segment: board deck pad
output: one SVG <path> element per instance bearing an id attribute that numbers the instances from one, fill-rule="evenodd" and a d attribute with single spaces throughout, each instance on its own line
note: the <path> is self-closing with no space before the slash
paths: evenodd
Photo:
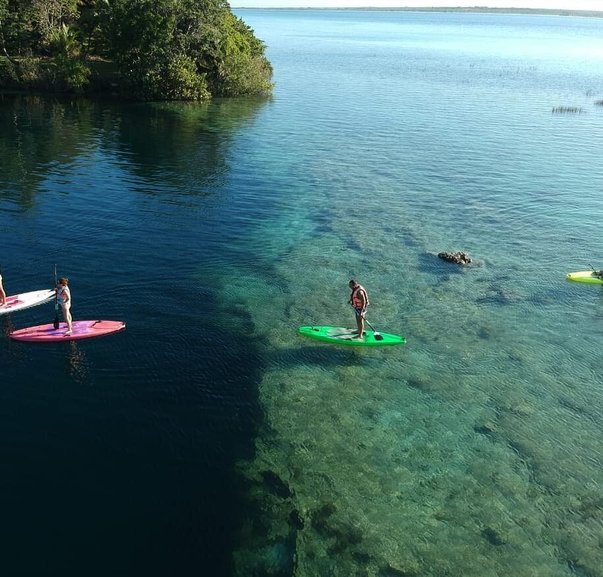
<path id="1" fill-rule="evenodd" d="M 361 340 L 357 336 L 356 329 L 328 326 L 303 326 L 298 329 L 299 334 L 319 341 L 347 346 L 366 347 L 373 347 L 399 345 L 406 343 L 405 337 L 398 335 L 373 331 L 369 330 L 365 331 L 365 335 Z M 382 336 L 381 340 L 376 338 L 376 334 Z"/>
<path id="2" fill-rule="evenodd" d="M 125 329 L 125 324 L 123 321 L 101 320 L 79 320 L 72 323 L 73 329 L 72 334 L 67 335 L 67 323 L 61 322 L 59 328 L 55 329 L 52 323 L 30 327 L 23 328 L 9 333 L 10 338 L 18 341 L 31 342 L 54 342 L 80 340 L 108 335 L 121 331 Z"/>
<path id="3" fill-rule="evenodd" d="M 598 271 L 580 271 L 566 274 L 566 279 L 571 281 L 584 283 L 591 284 L 603 284 L 603 278 Z"/>
<path id="4" fill-rule="evenodd" d="M 48 290 L 40 290 L 9 296 L 6 297 L 6 301 L 4 305 L 0 307 L 0 315 L 2 315 L 22 310 L 49 302 L 55 298 L 55 291 L 50 289 Z"/>

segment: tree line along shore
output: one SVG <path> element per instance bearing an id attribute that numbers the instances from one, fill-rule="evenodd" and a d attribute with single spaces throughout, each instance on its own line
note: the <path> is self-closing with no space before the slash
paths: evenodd
<path id="1" fill-rule="evenodd" d="M 265 55 L 265 45 L 244 22 L 233 14 L 227 0 L 0 0 L 0 91 L 26 91 L 71 94 L 113 94 L 125 99 L 140 100 L 208 100 L 213 97 L 267 94 L 272 91 L 272 67 Z"/>

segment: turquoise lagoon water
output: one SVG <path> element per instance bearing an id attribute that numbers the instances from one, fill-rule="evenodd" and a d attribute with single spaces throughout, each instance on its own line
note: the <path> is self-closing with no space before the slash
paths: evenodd
<path id="1" fill-rule="evenodd" d="M 280 214 L 255 228 L 248 242 L 274 271 L 270 276 L 237 270 L 225 295 L 250 311 L 257 332 L 266 339 L 266 366 L 259 391 L 266 422 L 247 472 L 257 481 L 257 499 L 271 526 L 267 539 L 255 541 L 241 555 L 243 566 L 259 548 L 273 567 L 280 546 L 296 550 L 289 562 L 296 575 L 601 575 L 602 494 L 601 490 L 603 294 L 599 288 L 570 284 L 564 278 L 566 271 L 585 269 L 601 255 L 603 109 L 595 104 L 603 95 L 602 21 L 580 18 L 479 14 L 434 14 L 399 12 L 333 12 L 241 11 L 242 18 L 267 42 L 276 73 L 275 99 L 261 114 L 270 121 L 254 125 L 262 146 L 248 149 L 244 166 L 279 197 Z M 301 324 L 354 324 L 345 302 L 348 277 L 358 278 L 371 291 L 370 320 L 379 329 L 407 335 L 405 349 L 358 352 L 299 342 L 291 328 Z M 462 270 L 436 259 L 438 251 L 467 250 L 477 263 Z M 267 470 L 281 479 L 266 499 Z M 582 108 L 581 114 L 552 114 L 560 106 Z"/>
<path id="2" fill-rule="evenodd" d="M 599 287 L 566 282 L 566 272 L 603 266 L 603 162 L 603 20 L 574 17 L 374 11 L 242 10 L 238 13 L 267 44 L 277 83 L 272 99 L 216 102 L 210 105 L 125 105 L 4 98 L 1 103 L 0 230 L 5 251 L 1 262 L 7 288 L 21 291 L 45 283 L 55 262 L 72 281 L 76 315 L 126 319 L 129 328 L 122 335 L 74 346 L 38 348 L 3 341 L 1 357 L 5 528 L 2 537 L 12 574 L 152 574 L 265 576 L 603 576 L 602 407 L 603 293 Z M 346 350 L 299 339 L 295 327 L 304 324 L 352 325 L 346 282 L 353 276 L 371 293 L 370 320 L 378 330 L 404 334 L 408 345 L 385 350 Z M 52 320 L 48 306 L 4 321 L 3 329 Z M 461 269 L 437 259 L 438 251 L 469 251 L 475 264 Z M 579 108 L 578 113 L 552 113 L 558 107 Z"/>

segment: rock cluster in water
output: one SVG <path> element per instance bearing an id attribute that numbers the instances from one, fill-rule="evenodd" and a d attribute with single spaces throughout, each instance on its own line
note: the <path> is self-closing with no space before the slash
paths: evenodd
<path id="1" fill-rule="evenodd" d="M 456 252 L 452 253 L 448 252 L 442 252 L 438 253 L 438 257 L 443 260 L 457 264 L 466 265 L 471 264 L 472 260 L 467 253 L 461 252 Z"/>

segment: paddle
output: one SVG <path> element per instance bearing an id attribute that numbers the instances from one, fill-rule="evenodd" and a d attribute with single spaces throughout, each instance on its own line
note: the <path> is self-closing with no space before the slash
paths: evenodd
<path id="1" fill-rule="evenodd" d="M 58 329 L 60 325 L 59 321 L 58 308 L 58 301 L 57 280 L 56 263 L 54 269 L 55 291 L 55 316 L 53 324 L 54 329 L 56 330 Z"/>
<path id="2" fill-rule="evenodd" d="M 374 333 L 374 337 L 376 341 L 380 341 L 383 340 L 383 336 L 378 332 L 376 330 L 366 318 L 364 320 L 373 331 Z"/>
<path id="3" fill-rule="evenodd" d="M 367 324 L 373 331 L 375 340 L 379 341 L 383 340 L 383 336 L 377 331 L 376 330 L 366 318 L 365 316 L 364 319 Z M 356 310 L 354 306 L 350 303 L 351 306 Z"/>

